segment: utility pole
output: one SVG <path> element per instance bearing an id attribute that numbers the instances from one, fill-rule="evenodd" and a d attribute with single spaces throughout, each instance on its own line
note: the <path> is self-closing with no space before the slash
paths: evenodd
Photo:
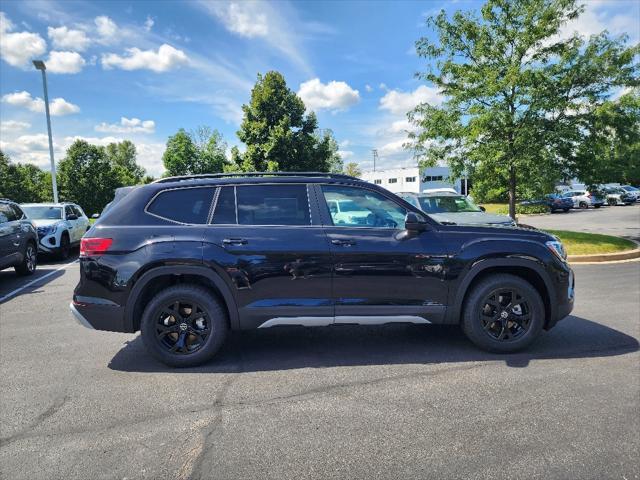
<path id="1" fill-rule="evenodd" d="M 56 175 L 56 171 L 53 148 L 51 125 L 47 86 L 46 75 L 45 71 L 46 69 L 45 63 L 41 60 L 34 60 L 33 64 L 37 70 L 40 70 L 42 74 L 44 94 L 44 98 L 48 136 L 52 180 L 53 196 L 54 203 L 58 203 L 58 195 Z"/>
<path id="2" fill-rule="evenodd" d="M 377 149 L 372 149 L 373 157 L 373 171 L 376 171 L 376 164 L 379 158 Z"/>

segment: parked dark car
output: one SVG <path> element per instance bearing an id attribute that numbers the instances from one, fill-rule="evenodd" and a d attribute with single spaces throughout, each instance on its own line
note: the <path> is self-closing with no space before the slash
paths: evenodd
<path id="1" fill-rule="evenodd" d="M 33 224 L 24 213 L 18 204 L 6 199 L 0 199 L 0 270 L 13 267 L 18 275 L 30 275 L 35 272 L 37 265 L 37 249 L 38 239 L 36 230 Z"/>
<path id="2" fill-rule="evenodd" d="M 546 205 L 551 213 L 555 213 L 556 211 L 561 210 L 565 212 L 569 212 L 573 206 L 573 201 L 571 198 L 567 198 L 557 194 L 547 194 L 543 198 L 534 200 L 529 200 L 520 202 L 520 205 L 526 206 L 529 205 Z"/>
<path id="3" fill-rule="evenodd" d="M 83 325 L 101 330 L 140 333 L 149 353 L 170 366 L 192 366 L 209 360 L 222 345 L 229 331 L 288 325 L 319 326 L 354 324 L 416 323 L 460 324 L 470 340 L 480 347 L 495 352 L 512 352 L 528 346 L 545 329 L 550 329 L 574 308 L 574 279 L 561 243 L 554 236 L 532 229 L 479 226 L 441 225 L 388 190 L 345 175 L 313 173 L 273 173 L 265 174 L 226 174 L 167 178 L 133 189 L 109 207 L 81 240 L 80 280 L 74 292 L 70 310 Z M 329 203 L 353 201 L 356 215 L 335 219 Z"/>

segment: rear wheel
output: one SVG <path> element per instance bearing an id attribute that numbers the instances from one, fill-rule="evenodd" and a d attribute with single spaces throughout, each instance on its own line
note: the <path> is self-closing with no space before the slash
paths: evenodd
<path id="1" fill-rule="evenodd" d="M 588 209 L 588 203 L 583 201 L 579 203 L 579 208 L 584 209 Z"/>
<path id="2" fill-rule="evenodd" d="M 570 208 L 563 208 L 563 210 L 565 213 L 569 212 Z"/>
<path id="3" fill-rule="evenodd" d="M 68 233 L 64 232 L 61 237 L 60 246 L 58 252 L 58 258 L 64 260 L 68 258 L 70 253 L 70 239 Z"/>
<path id="4" fill-rule="evenodd" d="M 608 199 L 608 205 L 613 206 L 617 205 L 617 203 L 616 199 L 612 198 Z"/>
<path id="5" fill-rule="evenodd" d="M 24 276 L 33 274 L 35 272 L 37 265 L 37 251 L 35 246 L 33 242 L 28 242 L 27 246 L 25 250 L 24 257 L 22 263 L 16 266 L 15 265 L 15 270 L 18 275 Z"/>
<path id="6" fill-rule="evenodd" d="M 150 301 L 145 310 L 141 322 L 141 335 L 146 348 L 154 357 L 167 365 L 175 367 L 189 367 L 205 363 L 215 355 L 225 341 L 229 329 L 226 308 L 208 291 L 200 286 L 186 284 L 173 286 L 161 291 Z"/>
<path id="7" fill-rule="evenodd" d="M 600 204 L 596 204 L 595 206 L 594 204 L 594 208 L 598 209 L 599 208 L 602 206 Z"/>
<path id="8" fill-rule="evenodd" d="M 545 314 L 544 305 L 540 296 L 536 289 L 526 281 L 516 276 L 505 274 L 496 274 L 483 279 L 469 294 L 465 302 L 462 323 L 463 331 L 472 342 L 484 350 L 503 353 L 518 351 L 530 345 L 539 335 L 544 323 Z"/>

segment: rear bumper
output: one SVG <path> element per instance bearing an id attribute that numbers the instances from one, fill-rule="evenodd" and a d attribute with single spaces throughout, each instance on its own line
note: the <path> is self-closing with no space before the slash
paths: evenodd
<path id="1" fill-rule="evenodd" d="M 125 326 L 124 315 L 124 308 L 116 304 L 108 303 L 87 303 L 84 297 L 82 301 L 74 300 L 70 305 L 71 312 L 76 320 L 82 325 L 88 328 L 106 331 L 130 333 L 132 331 Z"/>

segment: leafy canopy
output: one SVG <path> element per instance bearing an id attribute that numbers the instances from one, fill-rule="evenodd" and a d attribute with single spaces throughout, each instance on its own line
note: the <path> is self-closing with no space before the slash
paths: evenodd
<path id="1" fill-rule="evenodd" d="M 222 136 L 217 130 L 213 130 L 208 127 L 200 126 L 193 132 L 189 133 L 182 129 L 168 139 L 166 149 L 163 155 L 163 162 L 167 175 L 171 176 L 195 174 L 201 174 L 222 172 L 227 162 L 226 155 L 227 145 Z"/>
<path id="2" fill-rule="evenodd" d="M 564 24 L 580 15 L 583 9 L 573 0 L 488 0 L 478 15 L 473 12 L 456 12 L 450 20 L 443 11 L 427 20 L 428 25 L 436 31 L 438 39 L 435 43 L 424 37 L 416 42 L 418 56 L 432 61 L 432 67 L 419 77 L 434 85 L 444 98 L 441 104 L 421 104 L 409 116 L 420 130 L 410 135 L 411 143 L 423 166 L 446 160 L 450 164 L 454 176 L 460 176 L 466 169 L 470 172 L 477 188 L 485 182 L 484 191 L 497 188 L 509 193 L 510 213 L 514 217 L 517 186 L 536 179 L 527 186 L 541 193 L 553 180 L 574 174 L 581 159 L 576 154 L 577 145 L 584 139 L 584 125 L 588 123 L 596 107 L 604 102 L 614 87 L 637 84 L 637 65 L 633 62 L 639 46 L 625 47 L 625 38 L 612 39 L 604 32 L 585 41 L 577 34 L 565 39 L 560 33 Z"/>

